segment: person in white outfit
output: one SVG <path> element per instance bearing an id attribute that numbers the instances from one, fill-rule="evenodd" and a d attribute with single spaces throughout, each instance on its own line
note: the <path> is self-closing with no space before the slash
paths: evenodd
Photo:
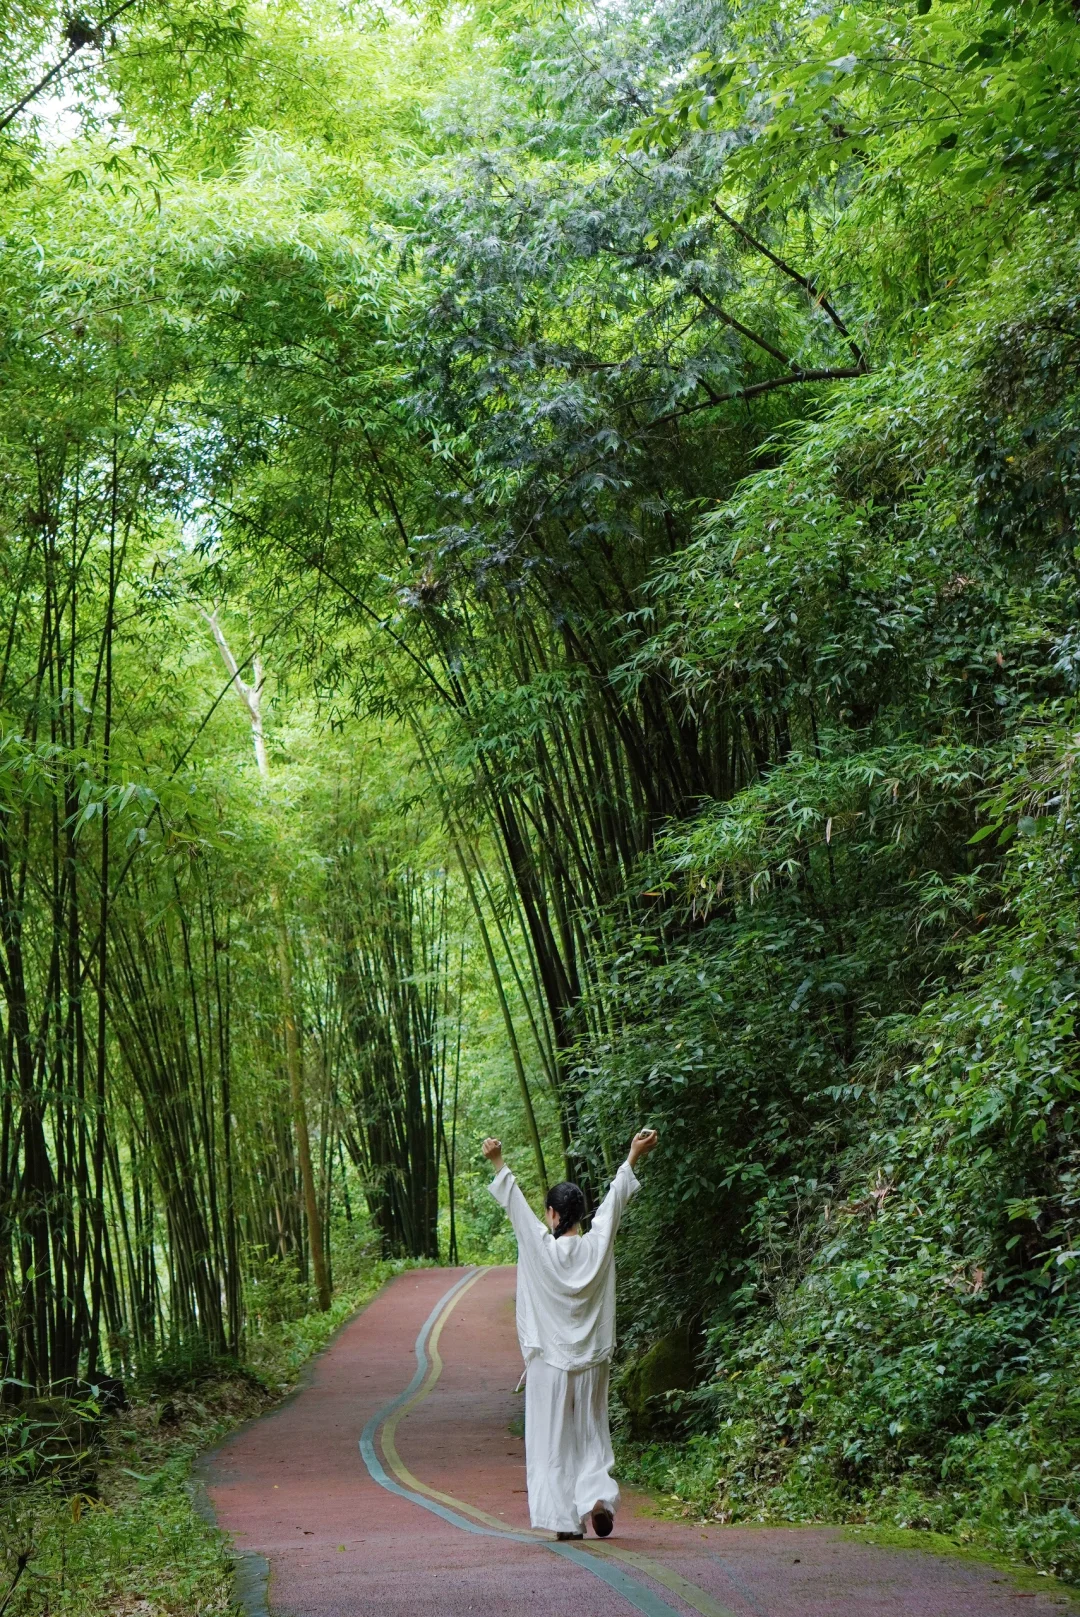
<path id="1" fill-rule="evenodd" d="M 585 1236 L 580 1233 L 586 1205 L 579 1186 L 561 1182 L 547 1193 L 544 1223 L 534 1216 L 503 1158 L 500 1140 L 488 1138 L 482 1151 L 496 1173 L 489 1190 L 509 1215 L 518 1242 L 517 1331 L 526 1366 L 525 1444 L 531 1526 L 554 1532 L 559 1539 L 581 1538 L 588 1517 L 599 1537 L 610 1535 L 620 1495 L 612 1473 L 613 1461 L 608 1412 L 610 1364 L 615 1342 L 614 1240 L 626 1204 L 640 1186 L 633 1169 L 658 1144 L 655 1130 L 639 1130 Z"/>

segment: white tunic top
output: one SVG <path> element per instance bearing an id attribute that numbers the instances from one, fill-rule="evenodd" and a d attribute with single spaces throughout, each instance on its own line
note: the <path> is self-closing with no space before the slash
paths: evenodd
<path id="1" fill-rule="evenodd" d="M 531 1211 L 510 1170 L 505 1165 L 490 1184 L 490 1192 L 509 1214 L 518 1241 L 517 1328 L 525 1363 L 538 1356 L 553 1367 L 575 1372 L 610 1360 L 615 1344 L 615 1302 L 614 1239 L 626 1204 L 640 1186 L 628 1160 L 621 1165 L 586 1235 L 556 1237 Z"/>

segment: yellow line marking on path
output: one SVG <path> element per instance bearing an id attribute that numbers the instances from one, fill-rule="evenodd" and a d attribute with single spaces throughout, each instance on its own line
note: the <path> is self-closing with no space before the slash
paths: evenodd
<path id="1" fill-rule="evenodd" d="M 458 1302 L 488 1271 L 480 1269 L 471 1279 L 451 1296 L 431 1332 L 427 1346 L 430 1363 L 424 1382 L 411 1399 L 387 1420 L 378 1437 L 384 1456 L 391 1469 L 404 1485 L 468 1515 L 490 1527 L 510 1531 L 506 1522 L 452 1495 L 440 1491 L 418 1479 L 406 1466 L 397 1451 L 395 1438 L 398 1423 L 429 1397 L 440 1378 L 443 1368 L 439 1345 L 442 1329 Z M 652 1557 L 618 1547 L 606 1541 L 587 1540 L 574 1545 L 579 1551 L 611 1557 L 629 1564 L 675 1594 L 703 1617 L 735 1617 L 730 1609 L 718 1603 L 706 1591 Z M 546 1542 L 548 1536 L 532 1528 L 515 1530 Z"/>
<path id="2" fill-rule="evenodd" d="M 423 1383 L 411 1400 L 388 1419 L 379 1435 L 384 1456 L 391 1469 L 405 1485 L 469 1515 L 487 1525 L 509 1531 L 505 1520 L 496 1517 L 451 1495 L 441 1492 L 417 1478 L 405 1465 L 397 1451 L 395 1438 L 398 1423 L 430 1395 L 442 1373 L 443 1363 L 439 1350 L 439 1341 L 443 1327 L 458 1302 L 487 1271 L 482 1269 L 450 1298 L 432 1330 L 427 1346 L 430 1362 L 429 1371 Z"/>
<path id="3" fill-rule="evenodd" d="M 606 1541 L 588 1540 L 582 1547 L 589 1553 L 611 1556 L 631 1565 L 671 1591 L 704 1617 L 734 1617 L 733 1611 L 719 1603 L 708 1593 L 676 1571 L 647 1555 L 621 1548 Z"/>

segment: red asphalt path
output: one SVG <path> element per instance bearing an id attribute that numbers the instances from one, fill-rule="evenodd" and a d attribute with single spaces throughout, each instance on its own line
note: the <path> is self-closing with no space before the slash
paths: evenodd
<path id="1" fill-rule="evenodd" d="M 202 1474 L 219 1522 L 242 1554 L 264 1557 L 270 1567 L 269 1610 L 273 1617 L 629 1617 L 872 1617 L 999 1617 L 1019 1613 L 1060 1617 L 1068 1602 L 1056 1591 L 1022 1592 L 995 1570 L 974 1563 L 851 1542 L 836 1530 L 703 1527 L 657 1519 L 643 1496 L 625 1498 L 612 1540 L 553 1552 L 546 1535 L 529 1536 L 521 1421 L 524 1397 L 514 1391 L 522 1367 L 514 1327 L 514 1268 L 494 1268 L 460 1290 L 440 1329 L 434 1324 L 441 1302 L 470 1272 L 443 1268 L 408 1272 L 392 1281 L 315 1362 L 308 1384 L 281 1407 L 241 1430 L 203 1463 Z M 402 1414 L 388 1451 L 381 1417 L 414 1379 L 426 1372 L 428 1394 Z M 257 1580 L 248 1579 L 251 1617 L 264 1612 Z M 432 1380 L 433 1347 L 442 1357 L 442 1371 Z"/>

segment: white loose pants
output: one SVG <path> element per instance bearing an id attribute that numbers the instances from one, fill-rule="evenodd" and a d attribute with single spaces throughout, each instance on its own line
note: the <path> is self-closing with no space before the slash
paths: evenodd
<path id="1" fill-rule="evenodd" d="M 611 1474 L 614 1460 L 609 1428 L 608 1397 L 610 1366 L 608 1362 L 579 1371 L 567 1371 L 550 1366 L 538 1356 L 529 1362 L 526 1380 L 525 1441 L 530 1518 L 533 1528 L 559 1532 L 581 1532 L 583 1520 L 599 1502 L 613 1513 L 619 1504 L 620 1491 Z"/>

